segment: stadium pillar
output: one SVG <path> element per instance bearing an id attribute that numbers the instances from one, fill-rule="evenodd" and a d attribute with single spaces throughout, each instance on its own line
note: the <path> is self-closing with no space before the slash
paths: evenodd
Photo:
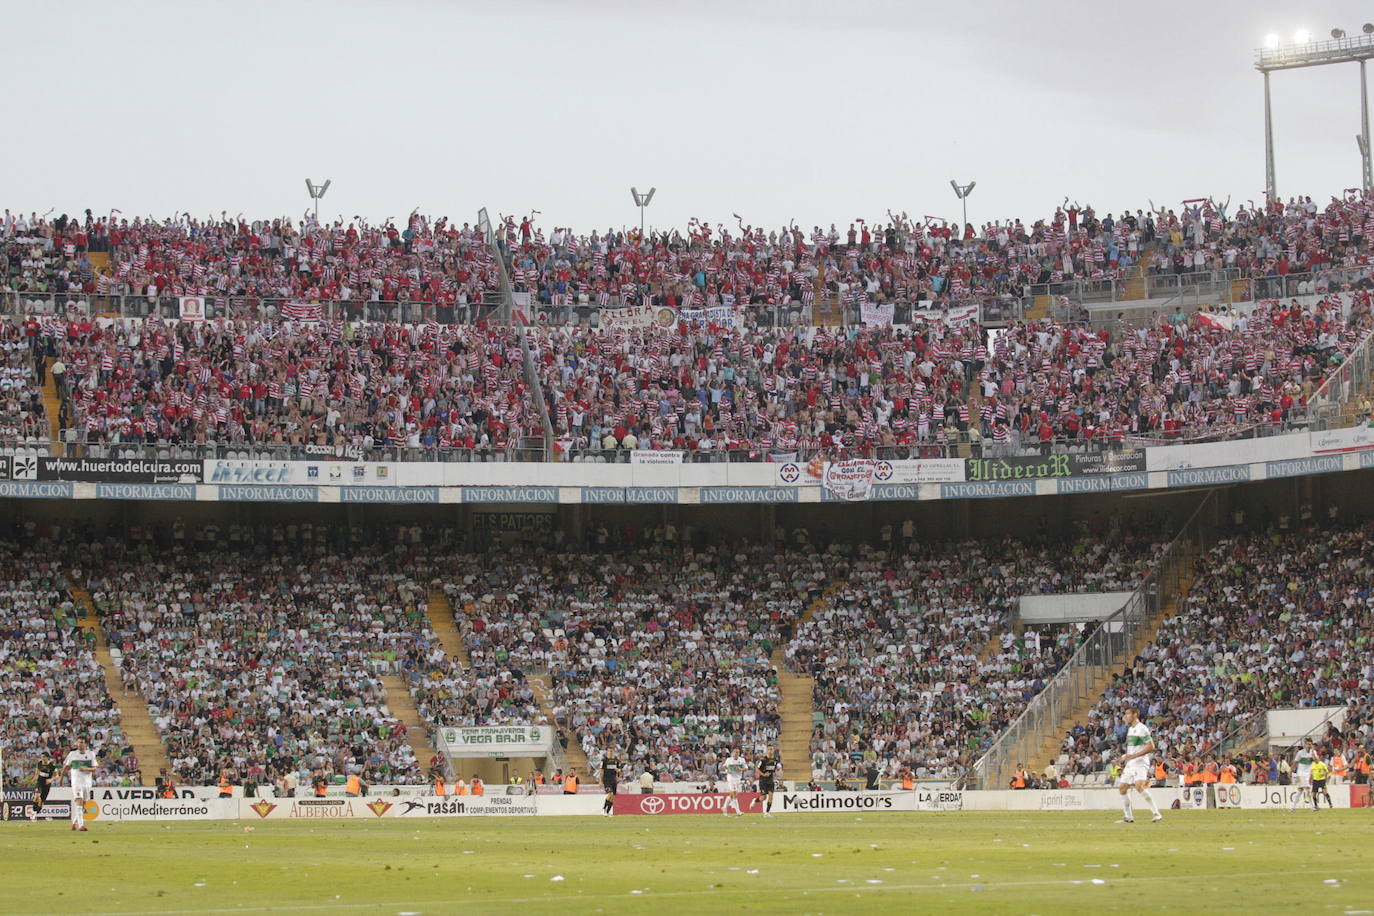
<path id="1" fill-rule="evenodd" d="M 1360 93 L 1361 101 L 1361 133 L 1359 146 L 1362 156 L 1362 188 L 1366 193 L 1374 191 L 1374 171 L 1371 167 L 1371 142 L 1369 124 L 1369 113 L 1367 97 L 1366 62 L 1362 58 L 1359 62 Z"/>
<path id="2" fill-rule="evenodd" d="M 1263 73 L 1264 81 L 1265 156 L 1266 162 L 1266 203 L 1272 203 L 1277 199 L 1273 139 L 1272 114 L 1270 84 L 1270 73 L 1266 69 Z"/>

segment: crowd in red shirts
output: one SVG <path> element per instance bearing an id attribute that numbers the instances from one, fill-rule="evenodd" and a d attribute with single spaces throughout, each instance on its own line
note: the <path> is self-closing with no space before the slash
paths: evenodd
<path id="1" fill-rule="evenodd" d="M 69 320 L 28 318 L 38 352 L 53 352 L 66 363 L 65 386 L 75 425 L 85 442 L 357 446 L 362 449 L 389 446 L 499 451 L 537 425 L 524 375 L 519 342 L 511 328 L 481 325 L 405 325 L 329 320 L 314 322 L 215 319 L 196 323 L 75 318 Z"/>
<path id="2" fill-rule="evenodd" d="M 1154 441 L 1240 434 L 1261 425 L 1281 426 L 1371 329 L 1370 295 L 1362 292 L 1301 305 L 1263 301 L 1247 314 L 1169 319 L 1102 332 L 1049 320 L 1017 323 L 992 334 L 973 322 L 855 329 L 731 328 L 683 321 L 676 327 L 549 329 L 536 333 L 541 382 L 555 433 L 569 450 L 683 449 L 696 453 L 839 452 L 890 457 L 920 454 L 970 436 L 995 453 L 1047 445 L 1052 441 Z"/>

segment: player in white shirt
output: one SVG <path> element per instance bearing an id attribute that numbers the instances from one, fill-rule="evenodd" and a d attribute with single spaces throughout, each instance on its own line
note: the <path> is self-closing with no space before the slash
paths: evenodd
<path id="1" fill-rule="evenodd" d="M 1302 745 L 1295 753 L 1294 764 L 1293 786 L 1296 790 L 1291 797 L 1288 810 L 1291 814 L 1300 800 L 1311 804 L 1315 807 L 1315 801 L 1312 796 L 1312 768 L 1317 756 L 1313 743 L 1311 739 L 1305 739 Z"/>
<path id="2" fill-rule="evenodd" d="M 739 748 L 732 748 L 730 756 L 726 758 L 722 764 L 722 768 L 725 776 L 728 797 L 722 808 L 722 813 L 728 816 L 731 806 L 739 817 L 743 815 L 738 799 L 739 794 L 742 790 L 743 776 L 747 768 L 747 763 L 741 753 Z"/>
<path id="3" fill-rule="evenodd" d="M 70 806 L 71 814 L 71 826 L 72 830 L 87 831 L 84 821 L 84 803 L 90 798 L 94 775 L 98 765 L 97 755 L 89 748 L 84 738 L 78 738 L 75 749 L 69 751 L 64 759 L 63 768 L 70 771 L 72 798 Z"/>
<path id="4" fill-rule="evenodd" d="M 1130 792 L 1132 787 L 1143 796 L 1153 813 L 1152 821 L 1162 821 L 1162 816 L 1149 790 L 1151 754 L 1157 750 L 1150 729 L 1140 719 L 1138 709 L 1129 706 L 1125 711 L 1125 720 L 1128 726 L 1126 741 L 1127 749 L 1118 762 L 1122 768 L 1117 783 L 1123 806 L 1123 818 L 1117 823 L 1134 823 L 1133 807 Z"/>

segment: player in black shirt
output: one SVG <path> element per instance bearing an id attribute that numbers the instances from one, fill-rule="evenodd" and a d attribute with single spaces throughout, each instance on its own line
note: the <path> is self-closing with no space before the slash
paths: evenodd
<path id="1" fill-rule="evenodd" d="M 35 812 L 40 812 L 43 808 L 51 789 L 51 784 L 58 767 L 50 756 L 45 755 L 39 764 L 36 773 L 35 788 L 32 802 Z"/>
<path id="2" fill-rule="evenodd" d="M 603 803 L 603 815 L 611 817 L 617 790 L 620 765 L 612 752 L 608 752 L 602 762 L 602 784 L 605 791 L 605 799 Z"/>
<path id="3" fill-rule="evenodd" d="M 780 765 L 777 749 L 770 749 L 757 763 L 757 772 L 758 788 L 760 795 L 766 798 L 765 804 L 764 817 L 771 817 L 771 810 L 774 796 L 776 776 Z"/>

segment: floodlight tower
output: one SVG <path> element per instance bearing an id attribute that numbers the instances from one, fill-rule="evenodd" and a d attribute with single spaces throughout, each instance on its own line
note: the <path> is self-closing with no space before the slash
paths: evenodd
<path id="1" fill-rule="evenodd" d="M 316 223 L 318 223 L 318 208 L 320 199 L 324 196 L 332 183 L 332 179 L 327 179 L 321 184 L 315 184 L 308 178 L 305 180 L 307 188 L 309 194 L 314 203 L 314 215 Z"/>
<path id="2" fill-rule="evenodd" d="M 1364 23 L 1360 35 L 1348 35 L 1343 29 L 1333 28 L 1330 32 L 1331 40 L 1313 41 L 1311 33 L 1304 28 L 1295 33 L 1292 44 L 1285 44 L 1277 34 L 1267 35 L 1263 47 L 1257 50 L 1255 66 L 1264 76 L 1266 188 L 1266 202 L 1277 200 L 1270 86 L 1270 74 L 1276 71 L 1354 62 L 1359 63 L 1361 131 L 1355 138 L 1361 157 L 1362 189 L 1367 193 L 1374 191 L 1374 173 L 1371 169 L 1371 157 L 1366 75 L 1366 61 L 1374 57 L 1374 23 Z"/>
<path id="3" fill-rule="evenodd" d="M 650 203 L 656 191 L 656 187 L 651 187 L 647 193 L 638 192 L 636 188 L 632 186 L 631 191 L 635 205 L 639 208 L 641 216 L 641 231 L 640 236 L 643 237 L 645 225 L 645 210 Z"/>
<path id="4" fill-rule="evenodd" d="M 976 181 L 963 185 L 959 184 L 956 180 L 951 180 L 950 183 L 957 197 L 961 200 L 963 207 L 963 224 L 960 228 L 960 238 L 962 238 L 965 230 L 968 225 L 967 214 L 967 198 L 972 192 L 976 185 Z"/>

